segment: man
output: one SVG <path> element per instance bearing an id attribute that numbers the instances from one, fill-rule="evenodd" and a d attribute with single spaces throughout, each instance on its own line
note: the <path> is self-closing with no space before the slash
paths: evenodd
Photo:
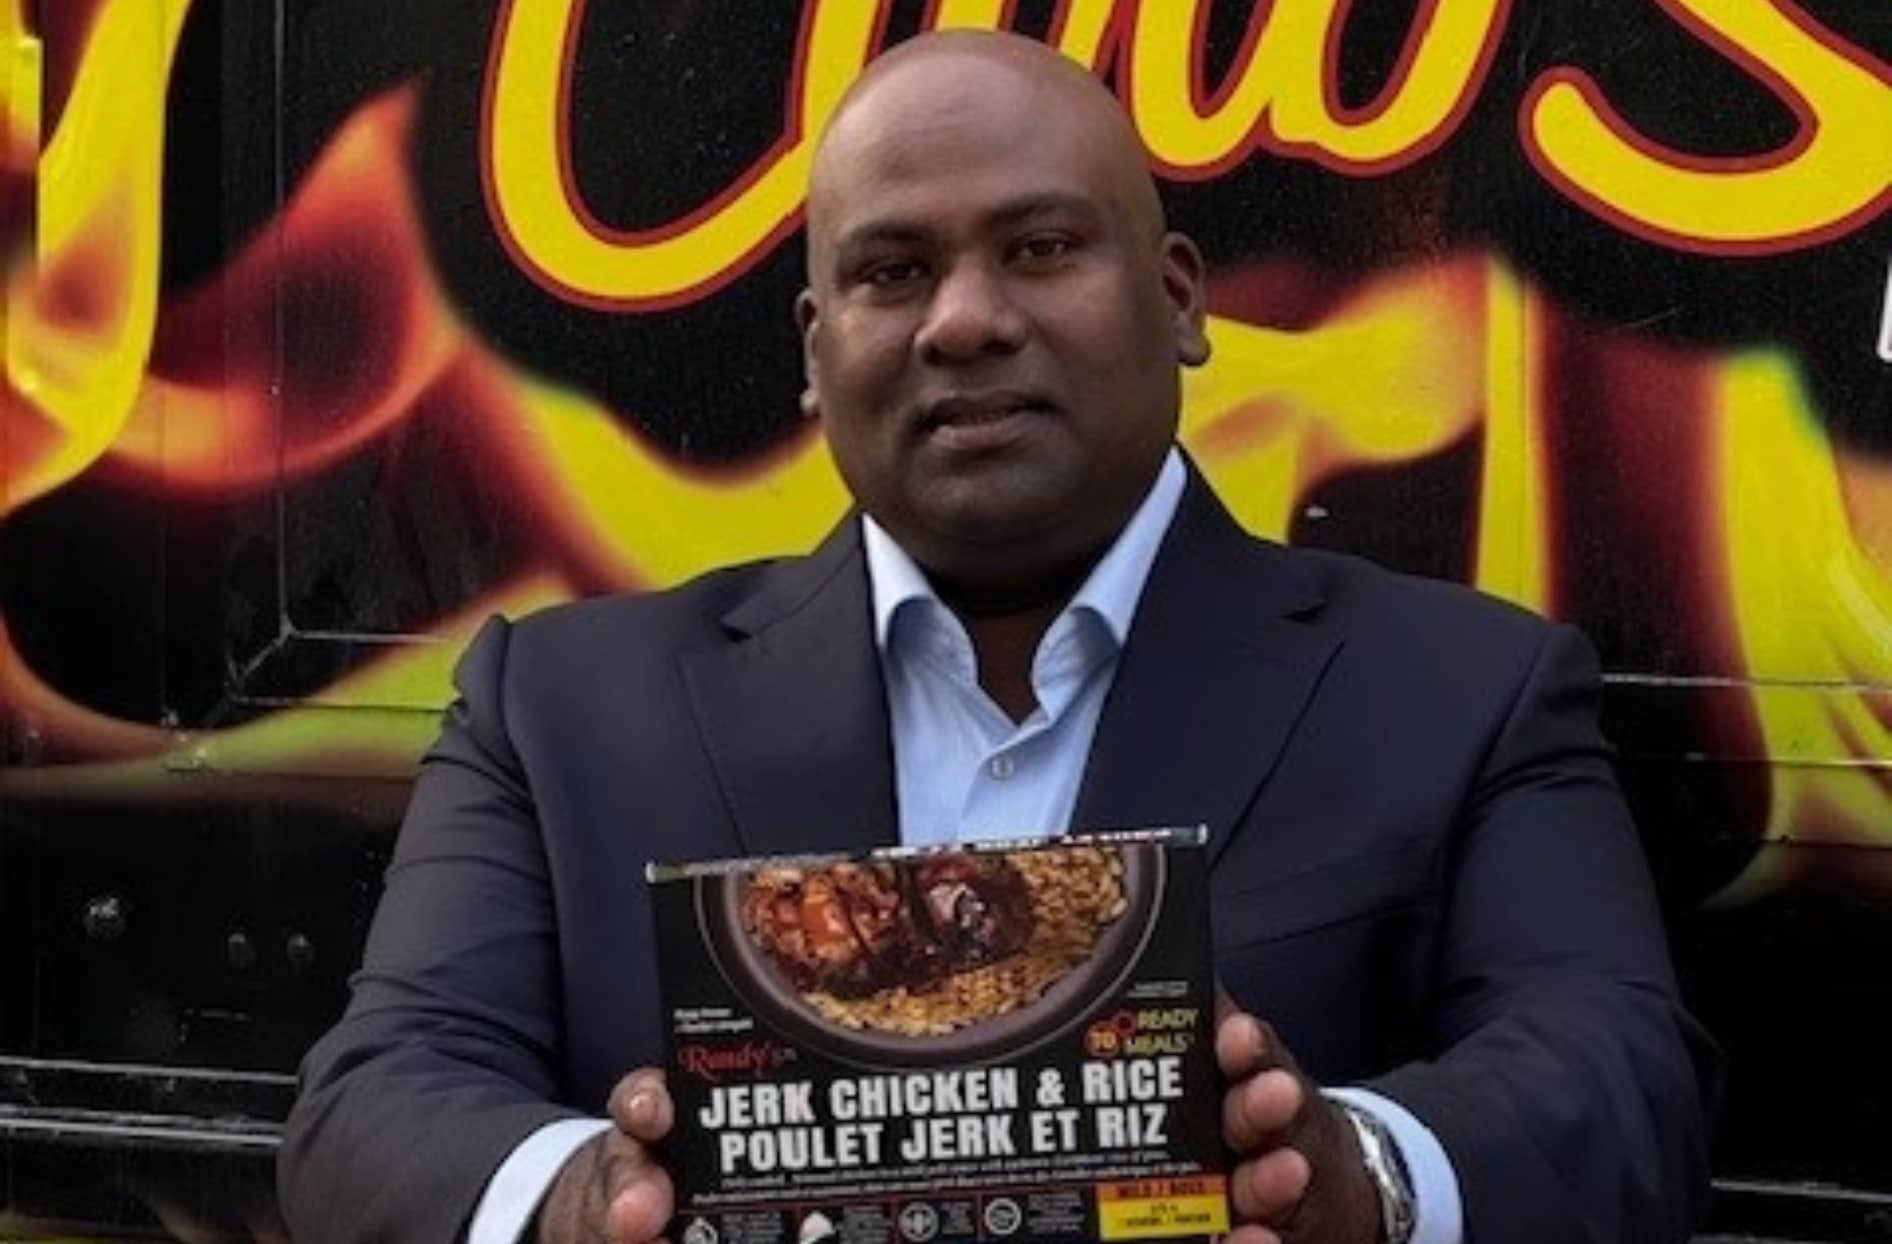
<path id="1" fill-rule="evenodd" d="M 1008 831 L 1203 821 L 1210 827 L 1218 974 L 1232 1000 L 1217 1029 L 1240 1241 L 1653 1241 L 1685 1238 L 1702 1194 L 1710 1055 L 1677 1002 L 1645 873 L 1594 723 L 1595 662 L 1575 635 L 1464 591 L 1248 539 L 1175 450 L 1179 367 L 1206 359 L 1201 256 L 1163 220 L 1135 133 L 1099 83 L 1048 50 L 1015 36 L 951 34 L 910 41 L 871 66 L 822 136 L 809 198 L 809 284 L 798 303 L 810 408 L 860 506 L 812 557 L 721 572 L 671 594 L 582 604 L 480 634 L 459 669 L 460 696 L 421 775 L 347 1017 L 311 1054 L 283 1153 L 284 1204 L 301 1244 L 347 1239 L 517 1238 L 529 1215 L 539 1241 L 643 1241 L 661 1234 L 673 1204 L 659 1149 L 674 1116 L 663 1082 L 642 865 L 646 859 L 842 848 Z"/>

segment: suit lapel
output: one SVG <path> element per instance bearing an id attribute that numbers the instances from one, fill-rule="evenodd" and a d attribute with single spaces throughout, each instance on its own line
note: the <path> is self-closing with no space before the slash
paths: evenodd
<path id="1" fill-rule="evenodd" d="M 811 557 L 780 562 L 763 571 L 756 589 L 722 619 L 729 642 L 680 657 L 696 718 L 744 849 L 753 855 L 861 849 L 895 842 L 897 829 L 890 737 L 880 663 L 872 636 L 870 599 L 857 519 L 850 515 Z"/>
<path id="2" fill-rule="evenodd" d="M 1210 861 L 1220 856 L 1244 810 L 1273 769 L 1315 687 L 1342 642 L 1333 625 L 1321 623 L 1322 593 L 1312 573 L 1288 551 L 1246 536 L 1193 469 L 1177 515 L 1153 565 L 1116 677 L 1103 709 L 1073 817 L 1073 827 L 1090 829 L 1202 823 L 1210 829 Z"/>

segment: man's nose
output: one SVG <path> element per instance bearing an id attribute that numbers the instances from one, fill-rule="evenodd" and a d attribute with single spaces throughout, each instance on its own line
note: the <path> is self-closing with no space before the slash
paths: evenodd
<path id="1" fill-rule="evenodd" d="M 1022 344 L 1028 330 L 1026 318 L 1008 293 L 1003 274 L 984 264 L 958 263 L 936 283 L 925 320 L 916 335 L 916 347 L 928 362 L 953 362 L 1016 351 Z"/>

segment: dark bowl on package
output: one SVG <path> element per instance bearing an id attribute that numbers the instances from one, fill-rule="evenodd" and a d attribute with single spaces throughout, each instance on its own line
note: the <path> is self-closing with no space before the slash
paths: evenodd
<path id="1" fill-rule="evenodd" d="M 1150 843 L 1112 845 L 1122 862 L 1123 912 L 1102 929 L 1087 958 L 1053 981 L 1038 997 L 1013 1009 L 944 1034 L 912 1035 L 849 1027 L 831 1020 L 808 1001 L 779 965 L 746 934 L 741 913 L 742 897 L 749 873 L 736 872 L 698 877 L 697 901 L 703 932 L 721 971 L 755 1016 L 790 1040 L 837 1059 L 863 1066 L 912 1067 L 984 1062 L 1017 1056 L 1067 1031 L 1120 988 L 1137 961 L 1158 917 L 1164 870 L 1163 848 Z"/>

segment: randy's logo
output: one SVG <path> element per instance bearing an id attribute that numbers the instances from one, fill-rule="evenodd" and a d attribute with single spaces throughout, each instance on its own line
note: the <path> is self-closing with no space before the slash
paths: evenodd
<path id="1" fill-rule="evenodd" d="M 720 1082 L 725 1076 L 742 1075 L 757 1077 L 770 1073 L 796 1058 L 796 1050 L 769 1041 L 755 1040 L 738 1046 L 714 1047 L 699 1045 L 684 1046 L 677 1051 L 677 1062 L 682 1071 L 712 1083 Z"/>

